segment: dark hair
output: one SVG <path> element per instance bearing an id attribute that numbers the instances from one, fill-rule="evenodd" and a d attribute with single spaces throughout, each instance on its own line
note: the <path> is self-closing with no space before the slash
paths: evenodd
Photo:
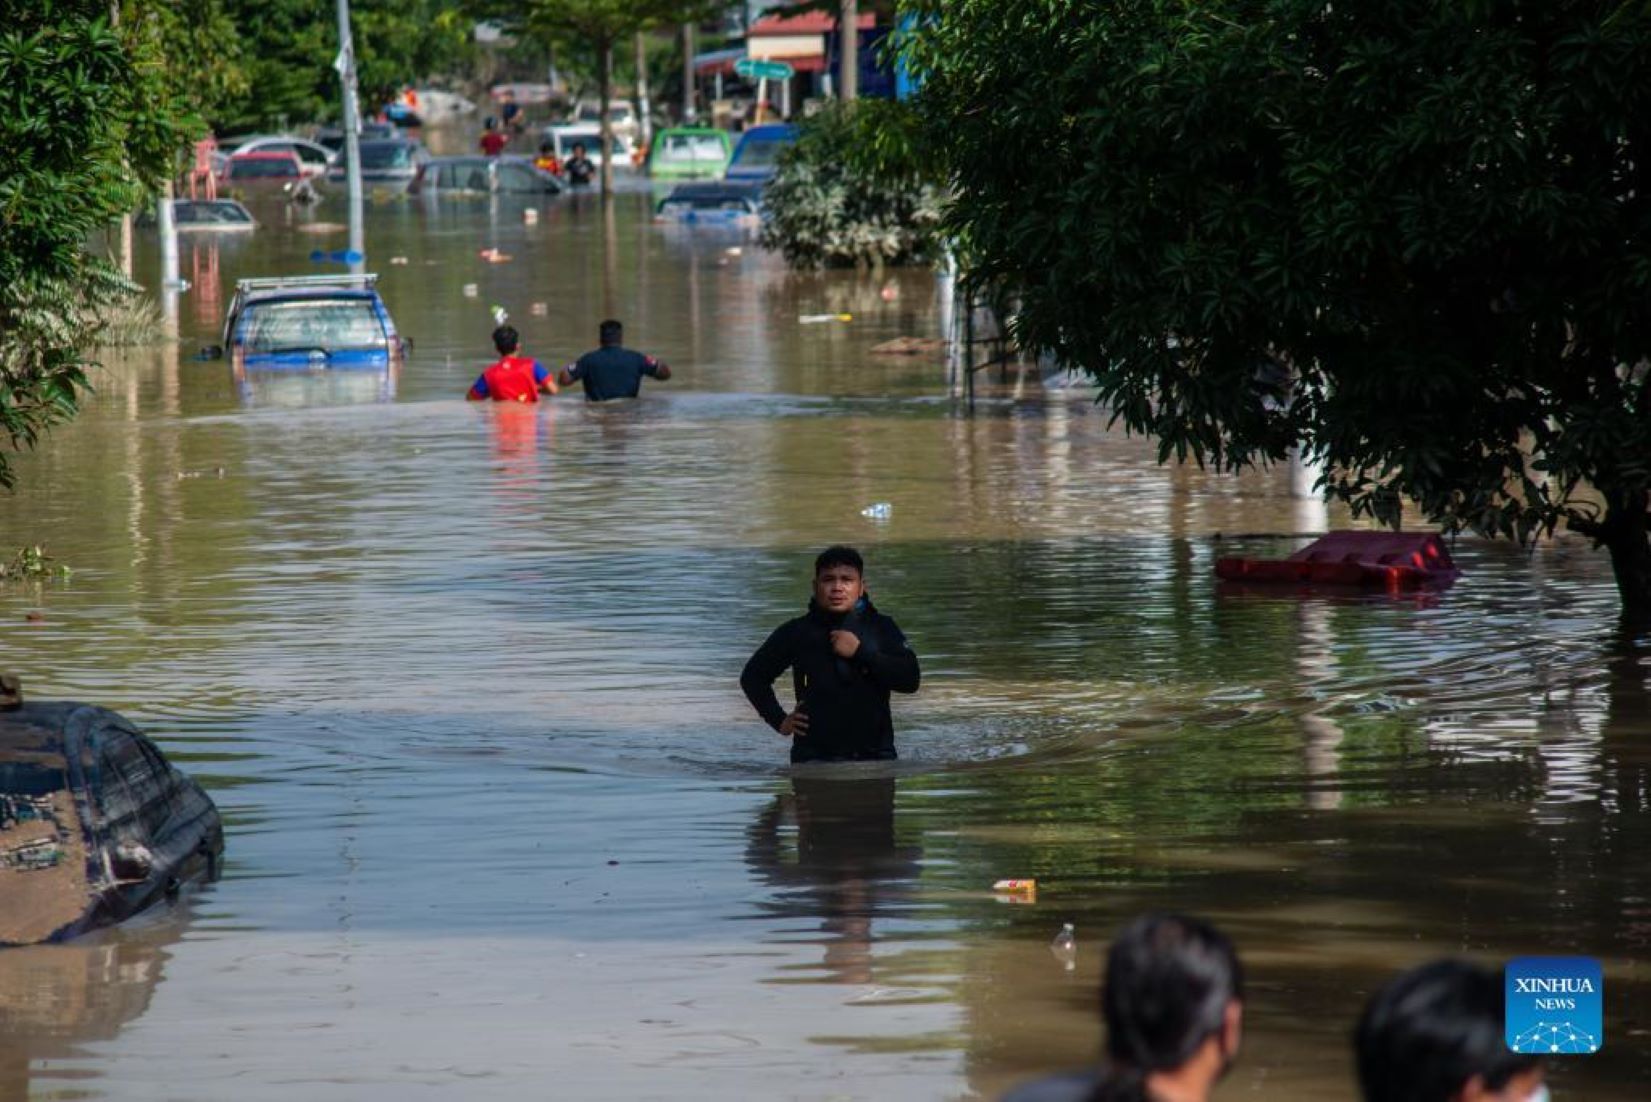
<path id="1" fill-rule="evenodd" d="M 623 327 L 620 321 L 612 319 L 606 319 L 599 324 L 599 340 L 602 345 L 612 345 L 620 343 L 623 337 Z"/>
<path id="2" fill-rule="evenodd" d="M 574 142 L 571 148 L 574 152 L 582 151 L 586 148 L 584 142 L 580 141 L 578 142 Z"/>
<path id="3" fill-rule="evenodd" d="M 554 143 L 548 140 L 540 142 L 539 150 L 543 154 L 552 154 L 555 148 Z"/>
<path id="4" fill-rule="evenodd" d="M 509 355 L 517 350 L 519 346 L 519 335 L 516 329 L 508 325 L 501 325 L 492 332 L 492 340 L 500 355 Z"/>
<path id="5" fill-rule="evenodd" d="M 816 576 L 829 567 L 840 566 L 850 567 L 863 576 L 864 572 L 863 558 L 857 550 L 845 545 L 833 545 L 820 553 L 815 559 L 815 572 Z"/>
<path id="6" fill-rule="evenodd" d="M 1482 1076 L 1487 1089 L 1499 1090 L 1515 1075 L 1537 1066 L 1541 1057 L 1509 1051 L 1504 1038 L 1505 992 L 1501 976 L 1463 960 L 1444 959 L 1420 966 L 1398 976 L 1375 994 L 1366 1006 L 1353 1033 L 1359 1082 L 1365 1102 L 1447 1102 L 1475 1075 Z"/>
<path id="7" fill-rule="evenodd" d="M 1202 920 L 1178 915 L 1147 915 L 1126 925 L 1111 945 L 1100 995 L 1102 1016 L 1106 1029 L 1105 1062 L 1090 1102 L 1140 1102 L 1149 1098 L 1144 1083 L 1150 1073 L 1175 1069 L 1186 1063 L 1206 1040 L 1223 1029 L 1229 1003 L 1243 998 L 1243 974 L 1234 946 L 1219 930 Z"/>

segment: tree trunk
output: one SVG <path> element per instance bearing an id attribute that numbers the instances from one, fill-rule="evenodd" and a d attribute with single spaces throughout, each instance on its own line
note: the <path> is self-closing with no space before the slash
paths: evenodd
<path id="1" fill-rule="evenodd" d="M 1612 499 L 1599 535 L 1609 552 L 1622 604 L 1622 616 L 1626 624 L 1651 628 L 1651 526 L 1647 494 L 1641 493 Z"/>
<path id="2" fill-rule="evenodd" d="M 839 83 L 839 97 L 842 102 L 850 102 L 858 97 L 858 0 L 842 0 L 839 24 L 840 60 Z"/>
<path id="3" fill-rule="evenodd" d="M 612 193 L 613 154 L 612 121 L 610 117 L 610 107 L 612 91 L 613 41 L 604 38 L 598 45 L 599 93 L 600 110 L 599 139 L 601 147 L 600 191 L 605 199 Z"/>

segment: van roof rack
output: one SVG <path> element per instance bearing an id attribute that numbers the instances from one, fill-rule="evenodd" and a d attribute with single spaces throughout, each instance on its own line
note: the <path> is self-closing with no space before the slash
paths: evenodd
<path id="1" fill-rule="evenodd" d="M 378 277 L 375 273 L 357 274 L 342 273 L 317 275 L 249 278 L 237 280 L 236 287 L 238 294 L 250 291 L 292 288 L 316 288 L 333 287 L 371 289 L 375 287 Z"/>

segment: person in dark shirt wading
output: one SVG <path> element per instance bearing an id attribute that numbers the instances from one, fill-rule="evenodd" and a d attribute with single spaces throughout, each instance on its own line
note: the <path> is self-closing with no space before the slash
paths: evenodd
<path id="1" fill-rule="evenodd" d="M 778 627 L 746 664 L 739 680 L 743 691 L 761 717 L 780 734 L 792 738 L 792 762 L 886 760 L 896 759 L 889 693 L 916 693 L 920 678 L 918 660 L 894 620 L 876 611 L 865 592 L 863 558 L 852 548 L 833 545 L 816 558 L 812 600 L 807 613 Z M 792 671 L 796 704 L 789 714 L 780 704 L 772 683 L 788 668 Z"/>
<path id="2" fill-rule="evenodd" d="M 600 348 L 584 354 L 575 363 L 564 366 L 558 380 L 563 387 L 581 382 L 587 400 L 597 402 L 620 398 L 634 398 L 639 397 L 642 377 L 648 376 L 662 382 L 671 378 L 671 367 L 657 359 L 622 347 L 623 329 L 620 322 L 609 319 L 599 325 Z"/>

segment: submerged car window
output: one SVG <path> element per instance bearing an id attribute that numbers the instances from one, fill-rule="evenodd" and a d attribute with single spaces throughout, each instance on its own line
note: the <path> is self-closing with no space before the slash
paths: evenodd
<path id="1" fill-rule="evenodd" d="M 533 170 L 521 165 L 507 164 L 498 166 L 497 173 L 499 191 L 516 193 L 544 191 L 544 185 Z"/>
<path id="2" fill-rule="evenodd" d="M 231 159 L 229 167 L 229 178 L 234 179 L 285 177 L 298 175 L 298 167 L 293 160 L 285 158 L 279 159 L 251 159 L 241 160 Z"/>
<path id="3" fill-rule="evenodd" d="M 174 205 L 174 214 L 176 222 L 180 224 L 246 224 L 252 221 L 251 213 L 236 204 L 224 202 L 179 202 Z"/>
<path id="4" fill-rule="evenodd" d="M 405 144 L 365 145 L 361 150 L 362 167 L 368 169 L 377 169 L 409 166 L 411 162 L 413 147 Z"/>
<path id="5" fill-rule="evenodd" d="M 286 351 L 381 349 L 387 347 L 387 338 L 371 302 L 364 299 L 329 300 L 312 299 L 299 301 L 252 304 L 244 313 L 240 328 L 240 341 L 249 354 L 274 353 Z"/>
<path id="6" fill-rule="evenodd" d="M 737 158 L 738 168 L 763 168 L 773 166 L 782 150 L 791 143 L 777 140 L 759 140 L 747 142 L 742 148 Z"/>
<path id="7" fill-rule="evenodd" d="M 720 161 L 724 155 L 723 146 L 719 139 L 711 135 L 667 135 L 660 151 L 662 159 L 672 161 Z"/>

